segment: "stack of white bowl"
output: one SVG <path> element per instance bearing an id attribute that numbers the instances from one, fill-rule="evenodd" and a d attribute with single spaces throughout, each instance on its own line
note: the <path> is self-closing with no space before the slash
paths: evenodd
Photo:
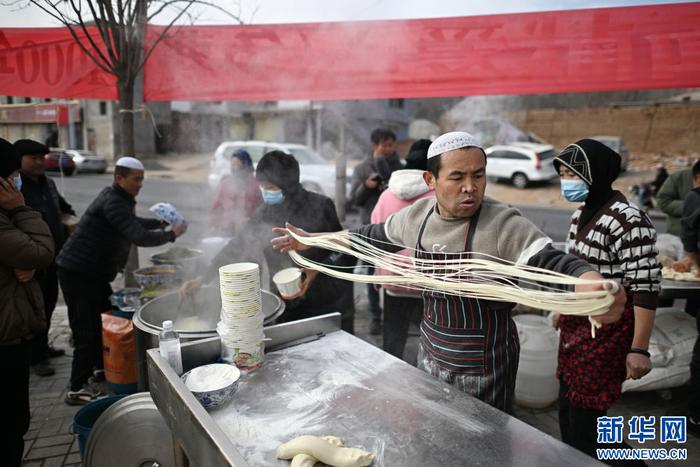
<path id="1" fill-rule="evenodd" d="M 219 268 L 221 302 L 222 300 L 221 319 L 217 326 L 217 331 L 221 337 L 223 350 L 222 355 L 223 359 L 233 363 L 244 372 L 253 371 L 262 364 L 264 353 L 263 316 L 261 300 L 259 266 L 254 263 L 234 263 Z"/>

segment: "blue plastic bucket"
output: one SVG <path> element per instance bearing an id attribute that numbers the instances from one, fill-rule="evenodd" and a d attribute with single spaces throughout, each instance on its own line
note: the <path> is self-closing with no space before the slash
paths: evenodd
<path id="1" fill-rule="evenodd" d="M 130 311 L 125 311 L 120 308 L 116 307 L 113 307 L 110 313 L 114 316 L 122 318 L 129 320 L 132 320 L 135 313 Z"/>
<path id="2" fill-rule="evenodd" d="M 83 459 L 85 447 L 92 428 L 100 416 L 113 404 L 124 397 L 126 395 L 113 395 L 89 403 L 77 411 L 73 418 L 72 432 L 78 436 L 79 447 L 81 459 Z"/>
<path id="3" fill-rule="evenodd" d="M 117 383 L 113 383 L 107 380 L 107 385 L 110 391 L 115 394 L 120 395 L 128 395 L 136 393 L 138 389 L 137 387 L 137 383 L 121 384 Z"/>

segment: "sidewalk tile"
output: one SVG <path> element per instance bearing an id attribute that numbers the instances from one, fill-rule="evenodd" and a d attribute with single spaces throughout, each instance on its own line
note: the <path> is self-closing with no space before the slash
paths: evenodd
<path id="1" fill-rule="evenodd" d="M 73 437 L 74 439 L 69 452 L 72 453 L 78 453 L 79 451 L 79 442 L 76 436 L 72 435 L 71 434 L 72 439 Z"/>
<path id="2" fill-rule="evenodd" d="M 34 440 L 25 440 L 23 454 L 23 458 L 26 457 L 27 453 L 31 450 L 32 446 L 33 446 Z"/>
<path id="3" fill-rule="evenodd" d="M 39 437 L 51 437 L 59 434 L 61 429 L 63 425 L 63 419 L 52 419 L 50 420 L 46 420 L 39 430 Z"/>
<path id="4" fill-rule="evenodd" d="M 68 453 L 70 446 L 66 444 L 62 445 L 40 448 L 33 448 L 26 454 L 25 458 L 30 460 L 37 459 L 48 458 L 48 457 L 64 455 Z"/>
<path id="5" fill-rule="evenodd" d="M 72 444 L 73 440 L 73 436 L 69 434 L 60 434 L 62 435 L 51 436 L 39 438 L 35 440 L 33 447 L 35 448 L 66 444 Z"/>
<path id="6" fill-rule="evenodd" d="M 65 460 L 66 465 L 67 464 L 74 463 L 80 463 L 81 461 L 80 455 L 79 452 L 77 453 L 73 453 L 67 456 Z"/>
<path id="7" fill-rule="evenodd" d="M 63 456 L 59 456 L 57 457 L 53 457 L 45 459 L 42 465 L 42 467 L 62 467 L 64 462 L 65 457 Z"/>

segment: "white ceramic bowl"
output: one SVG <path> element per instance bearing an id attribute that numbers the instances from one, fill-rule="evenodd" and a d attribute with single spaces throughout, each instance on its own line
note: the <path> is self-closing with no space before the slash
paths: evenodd
<path id="1" fill-rule="evenodd" d="M 205 409 L 209 409 L 221 405 L 232 398 L 238 388 L 240 376 L 240 370 L 233 365 L 216 363 L 202 366 L 192 369 L 180 377 L 183 382 Z"/>

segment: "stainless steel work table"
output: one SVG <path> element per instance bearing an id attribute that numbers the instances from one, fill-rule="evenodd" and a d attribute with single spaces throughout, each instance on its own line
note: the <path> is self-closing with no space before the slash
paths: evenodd
<path id="1" fill-rule="evenodd" d="M 700 297 L 700 282 L 690 281 L 674 281 L 665 279 L 661 281 L 660 288 L 660 297 L 665 298 L 677 299 Z"/>
<path id="2" fill-rule="evenodd" d="M 289 466 L 289 461 L 276 460 L 275 450 L 279 444 L 304 434 L 341 436 L 349 446 L 358 446 L 376 453 L 375 466 L 454 466 L 477 465 L 497 466 L 516 465 L 558 466 L 565 465 L 600 465 L 594 460 L 520 421 L 434 378 L 356 337 L 339 330 L 339 315 L 328 315 L 318 320 L 307 320 L 301 324 L 289 323 L 266 329 L 266 335 L 277 345 L 322 332 L 326 334 L 319 339 L 268 353 L 262 368 L 244 377 L 233 400 L 221 407 L 208 412 L 203 409 L 155 349 L 149 351 L 149 376 L 152 396 L 185 454 L 183 464 L 204 467 L 221 465 L 242 466 Z M 184 367 L 189 368 L 211 361 L 218 355 L 219 342 L 213 338 L 183 345 Z"/>

